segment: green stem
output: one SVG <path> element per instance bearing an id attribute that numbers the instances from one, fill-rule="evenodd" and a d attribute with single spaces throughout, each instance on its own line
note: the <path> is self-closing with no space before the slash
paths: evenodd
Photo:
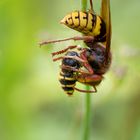
<path id="1" fill-rule="evenodd" d="M 83 140 L 89 140 L 90 132 L 90 128 L 91 114 L 91 94 L 88 94 L 88 92 L 85 96 L 85 109 L 84 113 L 85 111 L 84 118 L 84 127 L 83 130 L 84 128 L 83 133 Z M 90 87 L 88 86 L 86 86 L 86 90 L 90 90 Z"/>
<path id="2" fill-rule="evenodd" d="M 87 93 L 85 96 L 85 106 L 84 104 L 85 108 L 84 113 L 85 111 L 84 118 L 83 133 L 83 140 L 89 140 L 90 132 L 90 123 L 91 117 L 90 119 L 91 115 L 91 99 L 90 94 Z M 81 0 L 82 4 L 82 11 L 86 11 L 87 7 L 87 0 Z M 90 90 L 90 87 L 88 86 L 86 86 L 86 90 Z"/>
<path id="3" fill-rule="evenodd" d="M 82 5 L 81 8 L 82 6 L 82 11 L 86 11 L 87 7 L 87 0 L 80 0 L 82 1 Z"/>

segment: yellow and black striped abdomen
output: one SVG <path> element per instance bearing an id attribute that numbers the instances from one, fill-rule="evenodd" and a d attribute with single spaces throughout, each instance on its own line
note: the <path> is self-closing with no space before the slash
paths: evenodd
<path id="1" fill-rule="evenodd" d="M 77 70 L 81 67 L 81 63 L 77 60 L 73 58 L 65 58 L 63 59 L 62 60 L 61 67 L 61 71 L 59 77 L 59 82 L 60 82 L 63 89 L 68 95 L 72 95 L 74 91 L 74 87 L 75 87 L 77 81 L 76 76 L 77 78 L 77 72 L 76 72 L 69 68 L 72 68 L 76 70 Z M 66 53 L 65 56 L 78 57 L 79 57 L 79 54 L 75 51 L 70 51 Z M 68 65 L 69 69 L 65 69 Z"/>
<path id="2" fill-rule="evenodd" d="M 74 11 L 76 12 L 73 12 L 65 16 L 61 21 L 61 23 L 62 23 L 69 27 L 82 33 L 86 35 L 94 36 L 97 40 L 97 41 L 101 42 L 105 42 L 106 40 L 106 26 L 104 22 L 101 17 L 90 12 Z"/>
<path id="3" fill-rule="evenodd" d="M 66 71 L 68 72 L 64 71 L 66 72 L 61 71 L 60 74 L 59 78 L 59 82 L 60 82 L 63 89 L 68 95 L 72 95 L 74 91 L 74 88 L 76 83 L 76 79 L 74 77 L 73 72 L 70 72 Z"/>

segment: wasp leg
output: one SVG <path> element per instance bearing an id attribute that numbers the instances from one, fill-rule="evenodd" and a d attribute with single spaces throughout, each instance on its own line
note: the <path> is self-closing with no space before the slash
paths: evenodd
<path id="1" fill-rule="evenodd" d="M 53 60 L 54 62 L 60 60 L 64 58 L 63 55 L 62 57 L 54 58 Z"/>
<path id="2" fill-rule="evenodd" d="M 71 40 L 77 41 L 78 40 L 82 40 L 88 42 L 95 40 L 94 39 L 94 37 L 92 36 L 80 36 L 82 37 L 77 36 L 75 37 L 74 37 L 63 39 L 58 40 L 46 41 L 39 43 L 40 46 L 49 44 L 54 43 L 66 41 Z"/>
<path id="3" fill-rule="evenodd" d="M 94 75 L 84 74 L 79 74 L 77 77 L 77 81 L 84 84 L 91 86 L 93 86 L 93 87 L 95 90 L 96 93 L 97 91 L 96 87 L 99 83 L 100 85 L 101 80 L 102 82 L 103 76 L 102 75 L 92 74 Z"/>
<path id="4" fill-rule="evenodd" d="M 94 72 L 92 68 L 88 62 L 86 57 L 83 55 L 81 55 L 80 59 L 79 57 L 71 56 L 65 56 L 54 59 L 52 60 L 55 61 L 65 58 L 70 58 L 75 59 L 79 61 L 79 59 L 82 64 L 83 67 L 84 65 L 84 69 L 85 67 L 87 71 L 80 69 L 76 69 L 70 66 L 64 66 L 66 65 L 59 66 L 64 69 L 70 70 L 81 73 L 82 74 L 94 75 L 93 74 Z"/>
<path id="5" fill-rule="evenodd" d="M 86 50 L 85 50 L 80 54 L 80 58 L 84 60 L 85 62 L 84 61 L 83 66 L 88 70 L 88 74 L 92 75 L 94 73 L 93 69 L 88 62 L 87 58 L 85 52 L 86 54 Z"/>
<path id="6" fill-rule="evenodd" d="M 84 63 L 85 61 L 82 59 L 76 56 L 60 56 L 62 57 L 54 58 L 53 61 L 55 61 L 60 60 L 65 58 L 69 58 L 74 59 L 76 60 Z"/>
<path id="7" fill-rule="evenodd" d="M 86 74 L 93 75 L 94 72 L 92 68 L 88 62 L 87 58 L 85 54 L 86 50 L 85 48 L 82 49 L 85 50 L 80 53 L 80 57 L 74 56 L 67 56 L 59 57 L 52 60 L 55 61 L 65 58 L 71 58 L 81 62 L 83 67 L 86 68 L 87 71 L 80 69 L 76 69 L 72 67 L 69 66 L 65 66 L 65 65 L 60 68 L 63 68 L 69 70 L 75 71 L 81 73 L 82 74 Z"/>
<path id="8" fill-rule="evenodd" d="M 52 57 L 53 56 L 65 53 L 66 52 L 69 50 L 71 50 L 78 47 L 79 46 L 74 45 L 76 46 L 69 46 L 66 48 L 62 50 L 55 52 L 52 53 Z"/>
<path id="9" fill-rule="evenodd" d="M 75 87 L 74 88 L 74 89 L 80 92 L 85 93 L 94 93 L 98 91 L 96 90 L 85 90 L 79 89 Z"/>

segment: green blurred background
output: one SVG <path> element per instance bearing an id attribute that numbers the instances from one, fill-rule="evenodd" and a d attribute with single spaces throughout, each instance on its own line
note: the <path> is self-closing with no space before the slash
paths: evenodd
<path id="1" fill-rule="evenodd" d="M 69 29 L 59 24 L 60 19 L 67 13 L 71 11 L 81 9 L 81 1 L 79 0 L 24 0 L 1 0 L 0 3 L 0 140 L 82 140 L 82 130 L 84 107 L 84 94 L 75 93 L 73 97 L 68 97 L 62 90 L 58 81 L 59 63 L 53 63 L 50 53 L 54 51 L 60 50 L 71 44 L 78 44 L 82 42 L 76 42 L 70 41 L 41 48 L 38 47 L 38 42 L 46 39 L 48 40 L 81 35 L 77 32 Z M 105 75 L 105 78 L 98 88 L 98 94 L 92 94 L 92 111 L 91 132 L 91 136 L 90 140 L 140 140 L 140 87 L 139 83 L 140 77 L 140 40 L 139 38 L 140 32 L 139 28 L 140 24 L 140 0 L 118 0 L 114 1 L 111 1 L 112 25 L 113 29 L 112 42 L 112 50 L 113 58 L 111 70 Z M 99 13 L 100 1 L 94 0 L 94 7 Z M 77 85 L 83 88 L 85 86 Z"/>

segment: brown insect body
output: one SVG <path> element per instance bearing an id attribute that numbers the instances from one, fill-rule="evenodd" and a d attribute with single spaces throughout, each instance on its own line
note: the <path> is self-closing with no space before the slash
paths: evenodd
<path id="1" fill-rule="evenodd" d="M 83 62 L 83 67 L 84 67 L 88 70 L 87 74 L 86 72 L 80 73 L 78 74 L 77 81 L 84 84 L 89 85 L 94 87 L 94 92 L 96 92 L 96 86 L 100 84 L 103 78 L 103 76 L 108 70 L 111 64 L 111 54 L 109 51 L 109 56 L 107 61 L 106 56 L 106 49 L 103 45 L 99 43 L 95 43 L 94 46 L 92 43 L 92 47 L 88 48 L 85 48 L 83 52 L 81 54 L 80 52 L 81 58 L 82 58 L 88 62 L 89 63 L 85 64 Z"/>
<path id="2" fill-rule="evenodd" d="M 94 71 L 94 73 L 99 74 L 105 74 L 109 68 L 111 64 L 111 52 L 109 52 L 109 56 L 107 61 L 106 58 L 106 51 L 105 47 L 101 44 L 97 43 L 93 44 L 90 44 L 90 48 L 86 50 L 85 55 L 90 65 Z M 89 43 L 86 45 L 89 46 Z"/>

